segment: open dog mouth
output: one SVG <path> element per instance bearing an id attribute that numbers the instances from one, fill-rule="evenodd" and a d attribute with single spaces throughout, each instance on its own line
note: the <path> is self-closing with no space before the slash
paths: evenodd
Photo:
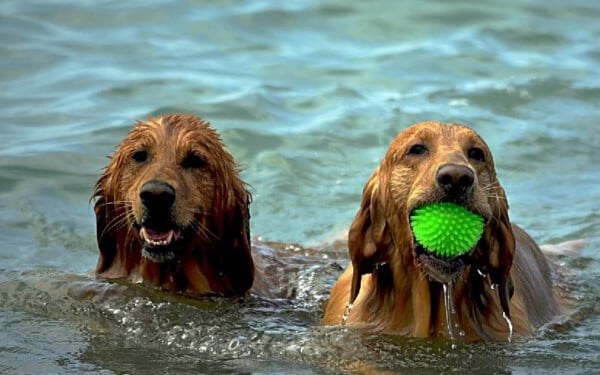
<path id="1" fill-rule="evenodd" d="M 181 231 L 172 229 L 167 231 L 168 232 L 154 230 L 146 227 L 142 227 L 140 231 L 140 236 L 146 246 L 151 247 L 169 246 L 175 241 L 177 241 L 181 236 Z"/>
<path id="2" fill-rule="evenodd" d="M 142 243 L 142 256 L 156 263 L 161 263 L 175 258 L 180 247 L 180 243 L 183 237 L 181 229 L 163 229 L 159 230 L 150 228 L 146 226 L 142 226 L 139 232 L 140 239 Z"/>

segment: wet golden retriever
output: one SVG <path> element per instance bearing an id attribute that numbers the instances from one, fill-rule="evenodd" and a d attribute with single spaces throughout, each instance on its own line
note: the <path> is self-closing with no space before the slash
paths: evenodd
<path id="1" fill-rule="evenodd" d="M 554 295 L 549 264 L 534 241 L 521 229 L 510 222 L 505 192 L 498 181 L 491 152 L 482 138 L 467 126 L 432 122 L 414 124 L 400 133 L 393 141 L 383 160 L 366 184 L 360 208 L 350 228 L 348 242 L 351 264 L 333 287 L 322 323 L 326 325 L 340 324 L 346 311 L 346 324 L 351 327 L 361 327 L 374 332 L 392 333 L 416 337 L 463 336 L 468 340 L 506 340 L 513 329 L 515 334 L 526 335 L 561 311 Z M 420 206 L 434 202 L 455 202 L 482 216 L 486 222 L 483 237 L 470 253 L 457 259 L 438 259 L 415 241 L 409 221 L 410 214 Z M 446 300 L 443 288 L 449 289 Z M 345 307 L 353 302 L 351 310 Z"/>
<path id="2" fill-rule="evenodd" d="M 251 196 L 240 176 L 234 159 L 225 149 L 219 135 L 207 123 L 192 115 L 166 115 L 137 123 L 117 148 L 104 172 L 96 183 L 94 195 L 97 226 L 97 238 L 100 254 L 95 272 L 99 277 L 108 278 L 127 277 L 152 283 L 169 290 L 201 295 L 214 293 L 226 296 L 238 296 L 247 292 L 253 283 L 255 269 L 251 253 L 249 226 L 249 206 Z"/>

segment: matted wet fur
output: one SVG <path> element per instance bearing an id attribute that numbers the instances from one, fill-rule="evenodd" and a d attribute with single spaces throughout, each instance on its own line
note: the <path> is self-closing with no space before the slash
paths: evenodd
<path id="1" fill-rule="evenodd" d="M 97 226 L 97 238 L 100 254 L 95 272 L 99 277 L 108 278 L 128 277 L 149 282 L 170 290 L 200 295 L 214 293 L 227 296 L 237 296 L 246 293 L 253 284 L 254 272 L 249 233 L 249 205 L 251 197 L 239 175 L 234 159 L 225 149 L 219 135 L 204 121 L 192 115 L 177 115 L 150 118 L 147 122 L 138 122 L 117 148 L 103 174 L 96 183 L 94 195 Z"/>
<path id="2" fill-rule="evenodd" d="M 349 301 L 354 303 L 346 322 L 347 326 L 364 328 L 370 331 L 421 337 L 449 336 L 443 289 L 445 283 L 450 290 L 455 313 L 450 312 L 450 328 L 456 337 L 463 336 L 468 340 L 506 340 L 509 335 L 509 325 L 503 314 L 510 318 L 516 335 L 529 335 L 537 327 L 549 321 L 561 311 L 553 292 L 550 266 L 536 244 L 520 227 L 510 223 L 506 195 L 496 176 L 492 155 L 486 143 L 469 126 L 427 122 L 413 125 L 400 133 L 393 141 L 383 160 L 365 185 L 361 206 L 349 231 L 348 242 L 351 264 L 333 287 L 322 323 L 326 325 L 340 324 Z M 478 244 L 467 256 L 452 260 L 438 259 L 415 242 L 409 222 L 411 212 L 424 204 L 451 200 L 481 215 L 485 220 L 484 234 Z"/>

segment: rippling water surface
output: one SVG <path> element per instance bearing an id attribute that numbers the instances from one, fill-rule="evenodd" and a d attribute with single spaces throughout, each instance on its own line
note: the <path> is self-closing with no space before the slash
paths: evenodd
<path id="1" fill-rule="evenodd" d="M 600 203 L 600 5 L 595 1 L 502 1 L 458 2 L 330 1 L 87 1 L 3 0 L 0 4 L 0 354 L 0 372 L 55 373 L 179 373 L 188 372 L 227 373 L 335 373 L 340 371 L 385 369 L 413 373 L 480 371 L 484 373 L 587 373 L 600 371 L 599 244 Z M 268 300 L 252 296 L 236 302 L 213 299 L 195 300 L 163 293 L 146 286 L 97 282 L 87 274 L 96 262 L 93 212 L 88 202 L 93 184 L 111 151 L 136 120 L 173 111 L 200 114 L 217 128 L 244 169 L 244 176 L 254 191 L 252 235 L 309 246 L 336 236 L 348 226 L 359 204 L 362 187 L 396 133 L 413 122 L 432 119 L 468 123 L 485 137 L 495 154 L 501 180 L 509 196 L 512 217 L 543 244 L 587 237 L 588 242 L 581 258 L 557 260 L 573 271 L 578 281 L 572 293 L 579 303 L 575 315 L 526 343 L 474 344 L 451 349 L 447 342 L 411 340 L 388 336 L 367 336 L 344 329 L 317 327 L 326 295 L 341 267 L 323 261 L 300 271 L 295 282 L 300 297 L 292 301 Z M 337 253 L 328 255 L 343 267 L 347 261 Z"/>

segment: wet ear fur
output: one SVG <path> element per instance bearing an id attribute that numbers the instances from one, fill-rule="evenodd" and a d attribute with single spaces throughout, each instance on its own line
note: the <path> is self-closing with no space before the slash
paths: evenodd
<path id="1" fill-rule="evenodd" d="M 476 262 L 482 265 L 483 270 L 490 275 L 492 283 L 499 285 L 498 291 L 502 308 L 508 317 L 510 317 L 509 304 L 513 286 L 510 277 L 510 272 L 513 262 L 516 243 L 515 238 L 509 218 L 508 210 L 509 208 L 505 192 L 496 180 L 493 197 L 490 203 L 492 207 L 493 218 L 486 226 L 480 246 L 484 246 L 484 249 L 478 254 L 484 259 L 480 259 Z"/>
<path id="2" fill-rule="evenodd" d="M 99 257 L 95 271 L 96 274 L 102 274 L 112 270 L 111 269 L 116 260 L 119 246 L 118 241 L 118 237 L 126 235 L 127 229 L 119 221 L 123 214 L 116 204 L 113 203 L 114 199 L 110 190 L 111 169 L 109 165 L 96 183 L 92 199 L 95 201 L 94 208 L 96 219 L 96 232 L 99 251 Z M 119 234 L 123 229 L 125 233 Z"/>
<path id="3" fill-rule="evenodd" d="M 360 291 L 361 279 L 363 275 L 373 272 L 378 263 L 389 261 L 388 249 L 391 241 L 388 232 L 388 224 L 385 218 L 385 213 L 381 203 L 381 189 L 379 175 L 379 169 L 377 169 L 371 177 L 364 188 L 361 205 L 350 228 L 349 233 L 348 242 L 349 252 L 353 267 L 353 272 L 350 299 L 350 303 L 354 302 Z"/>
<path id="4" fill-rule="evenodd" d="M 95 200 L 94 204 L 94 208 L 96 219 L 96 233 L 97 241 L 100 253 L 95 272 L 97 274 L 104 272 L 112 262 L 114 260 L 116 249 L 114 236 L 109 233 L 105 233 L 107 227 L 110 214 L 110 210 L 107 204 L 107 200 L 104 194 L 105 191 L 103 186 L 106 179 L 106 171 L 96 183 L 92 200 Z M 106 248 L 106 252 L 102 250 Z"/>
<path id="5" fill-rule="evenodd" d="M 249 229 L 250 213 L 249 208 L 252 198 L 236 171 L 229 175 L 225 182 L 219 185 L 215 199 L 215 206 L 213 210 L 215 231 L 221 243 L 216 255 L 216 268 L 224 272 L 226 286 L 230 294 L 241 295 L 251 288 L 254 278 L 254 265 L 251 252 L 250 227 Z"/>

